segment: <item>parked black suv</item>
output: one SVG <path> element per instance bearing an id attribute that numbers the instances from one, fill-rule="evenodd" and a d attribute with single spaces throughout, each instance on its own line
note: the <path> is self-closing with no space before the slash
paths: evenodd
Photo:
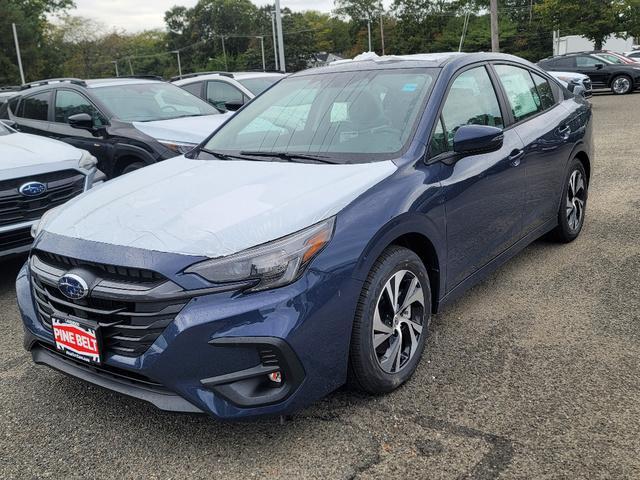
<path id="1" fill-rule="evenodd" d="M 636 66 L 629 64 L 614 64 L 601 57 L 587 53 L 576 53 L 550 57 L 544 59 L 538 62 L 538 65 L 545 70 L 550 71 L 578 72 L 589 76 L 592 82 L 593 88 L 610 88 L 614 94 L 626 94 L 631 92 L 640 86 L 640 65 Z"/>
<path id="2" fill-rule="evenodd" d="M 52 79 L 26 84 L 21 87 L 20 95 L 9 100 L 7 115 L 19 131 L 55 138 L 91 152 L 98 160 L 100 169 L 110 178 L 131 171 L 149 164 L 185 153 L 203 140 L 225 121 L 227 116 L 219 113 L 215 108 L 179 87 L 163 81 L 139 78 L 116 78 L 95 80 L 65 79 Z"/>

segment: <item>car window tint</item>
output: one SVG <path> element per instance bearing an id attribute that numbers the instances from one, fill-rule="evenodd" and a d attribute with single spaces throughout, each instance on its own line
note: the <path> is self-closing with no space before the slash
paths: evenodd
<path id="1" fill-rule="evenodd" d="M 537 89 L 538 94 L 540 98 L 543 109 L 547 109 L 552 107 L 555 103 L 555 99 L 554 94 L 550 85 L 548 81 L 543 77 L 532 72 L 532 76 Z"/>
<path id="2" fill-rule="evenodd" d="M 443 151 L 449 151 L 453 149 L 453 140 L 455 133 L 460 126 L 467 125 L 484 125 L 502 128 L 504 124 L 497 97 L 491 81 L 485 67 L 477 67 L 464 72 L 457 77 L 452 84 L 442 111 L 442 119 L 444 123 L 444 136 Z"/>
<path id="3" fill-rule="evenodd" d="M 442 122 L 442 118 L 439 118 L 437 122 L 431 138 L 429 151 L 430 157 L 434 157 L 440 154 L 450 150 L 448 140 L 445 135 L 445 131 Z"/>
<path id="4" fill-rule="evenodd" d="M 202 82 L 193 82 L 195 83 L 190 83 L 185 85 L 181 85 L 180 87 L 192 94 L 197 96 L 200 97 L 202 88 Z"/>
<path id="5" fill-rule="evenodd" d="M 499 78 L 506 92 L 515 120 L 520 121 L 537 113 L 542 110 L 542 103 L 530 74 L 528 70 L 510 65 L 496 65 L 495 68 Z"/>
<path id="6" fill-rule="evenodd" d="M 606 63 L 604 59 L 592 57 L 590 56 L 579 56 L 577 57 L 576 58 L 576 63 L 578 67 L 593 67 L 598 64 L 602 64 Z"/>
<path id="7" fill-rule="evenodd" d="M 29 119 L 46 121 L 48 118 L 48 113 L 50 93 L 48 92 L 43 92 L 38 94 L 24 98 L 20 108 L 20 112 L 19 116 Z"/>
<path id="8" fill-rule="evenodd" d="M 207 100 L 215 107 L 222 110 L 226 110 L 225 103 L 227 102 L 242 103 L 244 97 L 242 92 L 235 87 L 227 83 L 220 81 L 209 81 L 207 84 Z"/>
<path id="9" fill-rule="evenodd" d="M 88 114 L 94 119 L 94 125 L 99 126 L 103 125 L 107 122 L 97 110 L 84 96 L 76 92 L 68 90 L 58 90 L 56 94 L 55 107 L 55 122 L 62 123 L 68 123 L 69 117 L 77 114 L 84 113 Z"/>

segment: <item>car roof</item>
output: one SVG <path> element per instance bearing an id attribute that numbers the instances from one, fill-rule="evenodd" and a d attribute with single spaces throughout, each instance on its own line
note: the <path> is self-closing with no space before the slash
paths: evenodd
<path id="1" fill-rule="evenodd" d="M 522 58 L 507 54 L 484 52 L 473 53 L 455 52 L 449 52 L 403 55 L 397 55 L 379 56 L 371 51 L 357 56 L 353 59 L 346 59 L 333 62 L 327 66 L 313 68 L 292 74 L 292 76 L 301 76 L 343 71 L 406 68 L 441 68 L 450 64 L 459 67 L 476 62 L 496 60 L 512 61 L 532 66 L 533 64 Z"/>
<path id="2" fill-rule="evenodd" d="M 116 77 L 114 78 L 94 79 L 90 79 L 85 81 L 88 88 L 93 88 L 110 86 L 125 85 L 144 84 L 167 83 L 157 79 L 135 78 L 130 78 Z"/>
<path id="3" fill-rule="evenodd" d="M 183 85 L 188 83 L 192 83 L 197 81 L 214 79 L 227 81 L 231 83 L 239 80 L 259 78 L 272 77 L 282 77 L 287 75 L 277 72 L 204 72 L 200 73 L 196 72 L 196 73 L 187 74 L 181 79 L 171 78 L 171 82 L 177 85 Z"/>

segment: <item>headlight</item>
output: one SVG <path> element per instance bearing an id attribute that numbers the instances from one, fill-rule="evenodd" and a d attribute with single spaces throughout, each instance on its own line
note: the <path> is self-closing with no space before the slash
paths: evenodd
<path id="1" fill-rule="evenodd" d="M 38 235 L 57 213 L 62 206 L 59 206 L 46 211 L 42 216 L 38 222 L 33 224 L 31 228 L 31 236 L 35 239 Z"/>
<path id="2" fill-rule="evenodd" d="M 205 261 L 188 268 L 185 272 L 197 274 L 214 283 L 248 282 L 255 281 L 250 290 L 255 291 L 278 287 L 288 284 L 298 279 L 308 264 L 326 245 L 330 240 L 333 234 L 335 216 L 305 229 L 277 240 L 225 257 Z"/>
<path id="3" fill-rule="evenodd" d="M 172 151 L 178 154 L 185 154 L 187 153 L 197 146 L 197 144 L 191 143 L 178 142 L 165 140 L 159 140 L 157 141 Z"/>
<path id="4" fill-rule="evenodd" d="M 79 161 L 79 168 L 87 170 L 90 170 L 96 166 L 98 162 L 96 158 L 87 151 L 83 151 L 81 157 Z"/>

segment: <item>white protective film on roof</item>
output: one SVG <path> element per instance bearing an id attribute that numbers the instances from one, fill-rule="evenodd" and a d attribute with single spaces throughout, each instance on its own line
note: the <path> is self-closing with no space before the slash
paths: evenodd
<path id="1" fill-rule="evenodd" d="M 71 201 L 54 213 L 44 226 L 44 230 L 64 236 L 123 246 L 165 252 L 203 256 L 214 258 L 229 255 L 297 231 L 336 214 L 361 194 L 394 172 L 397 166 L 391 161 L 346 165 L 306 164 L 285 162 L 253 161 L 192 160 L 177 157 L 117 178 Z"/>

